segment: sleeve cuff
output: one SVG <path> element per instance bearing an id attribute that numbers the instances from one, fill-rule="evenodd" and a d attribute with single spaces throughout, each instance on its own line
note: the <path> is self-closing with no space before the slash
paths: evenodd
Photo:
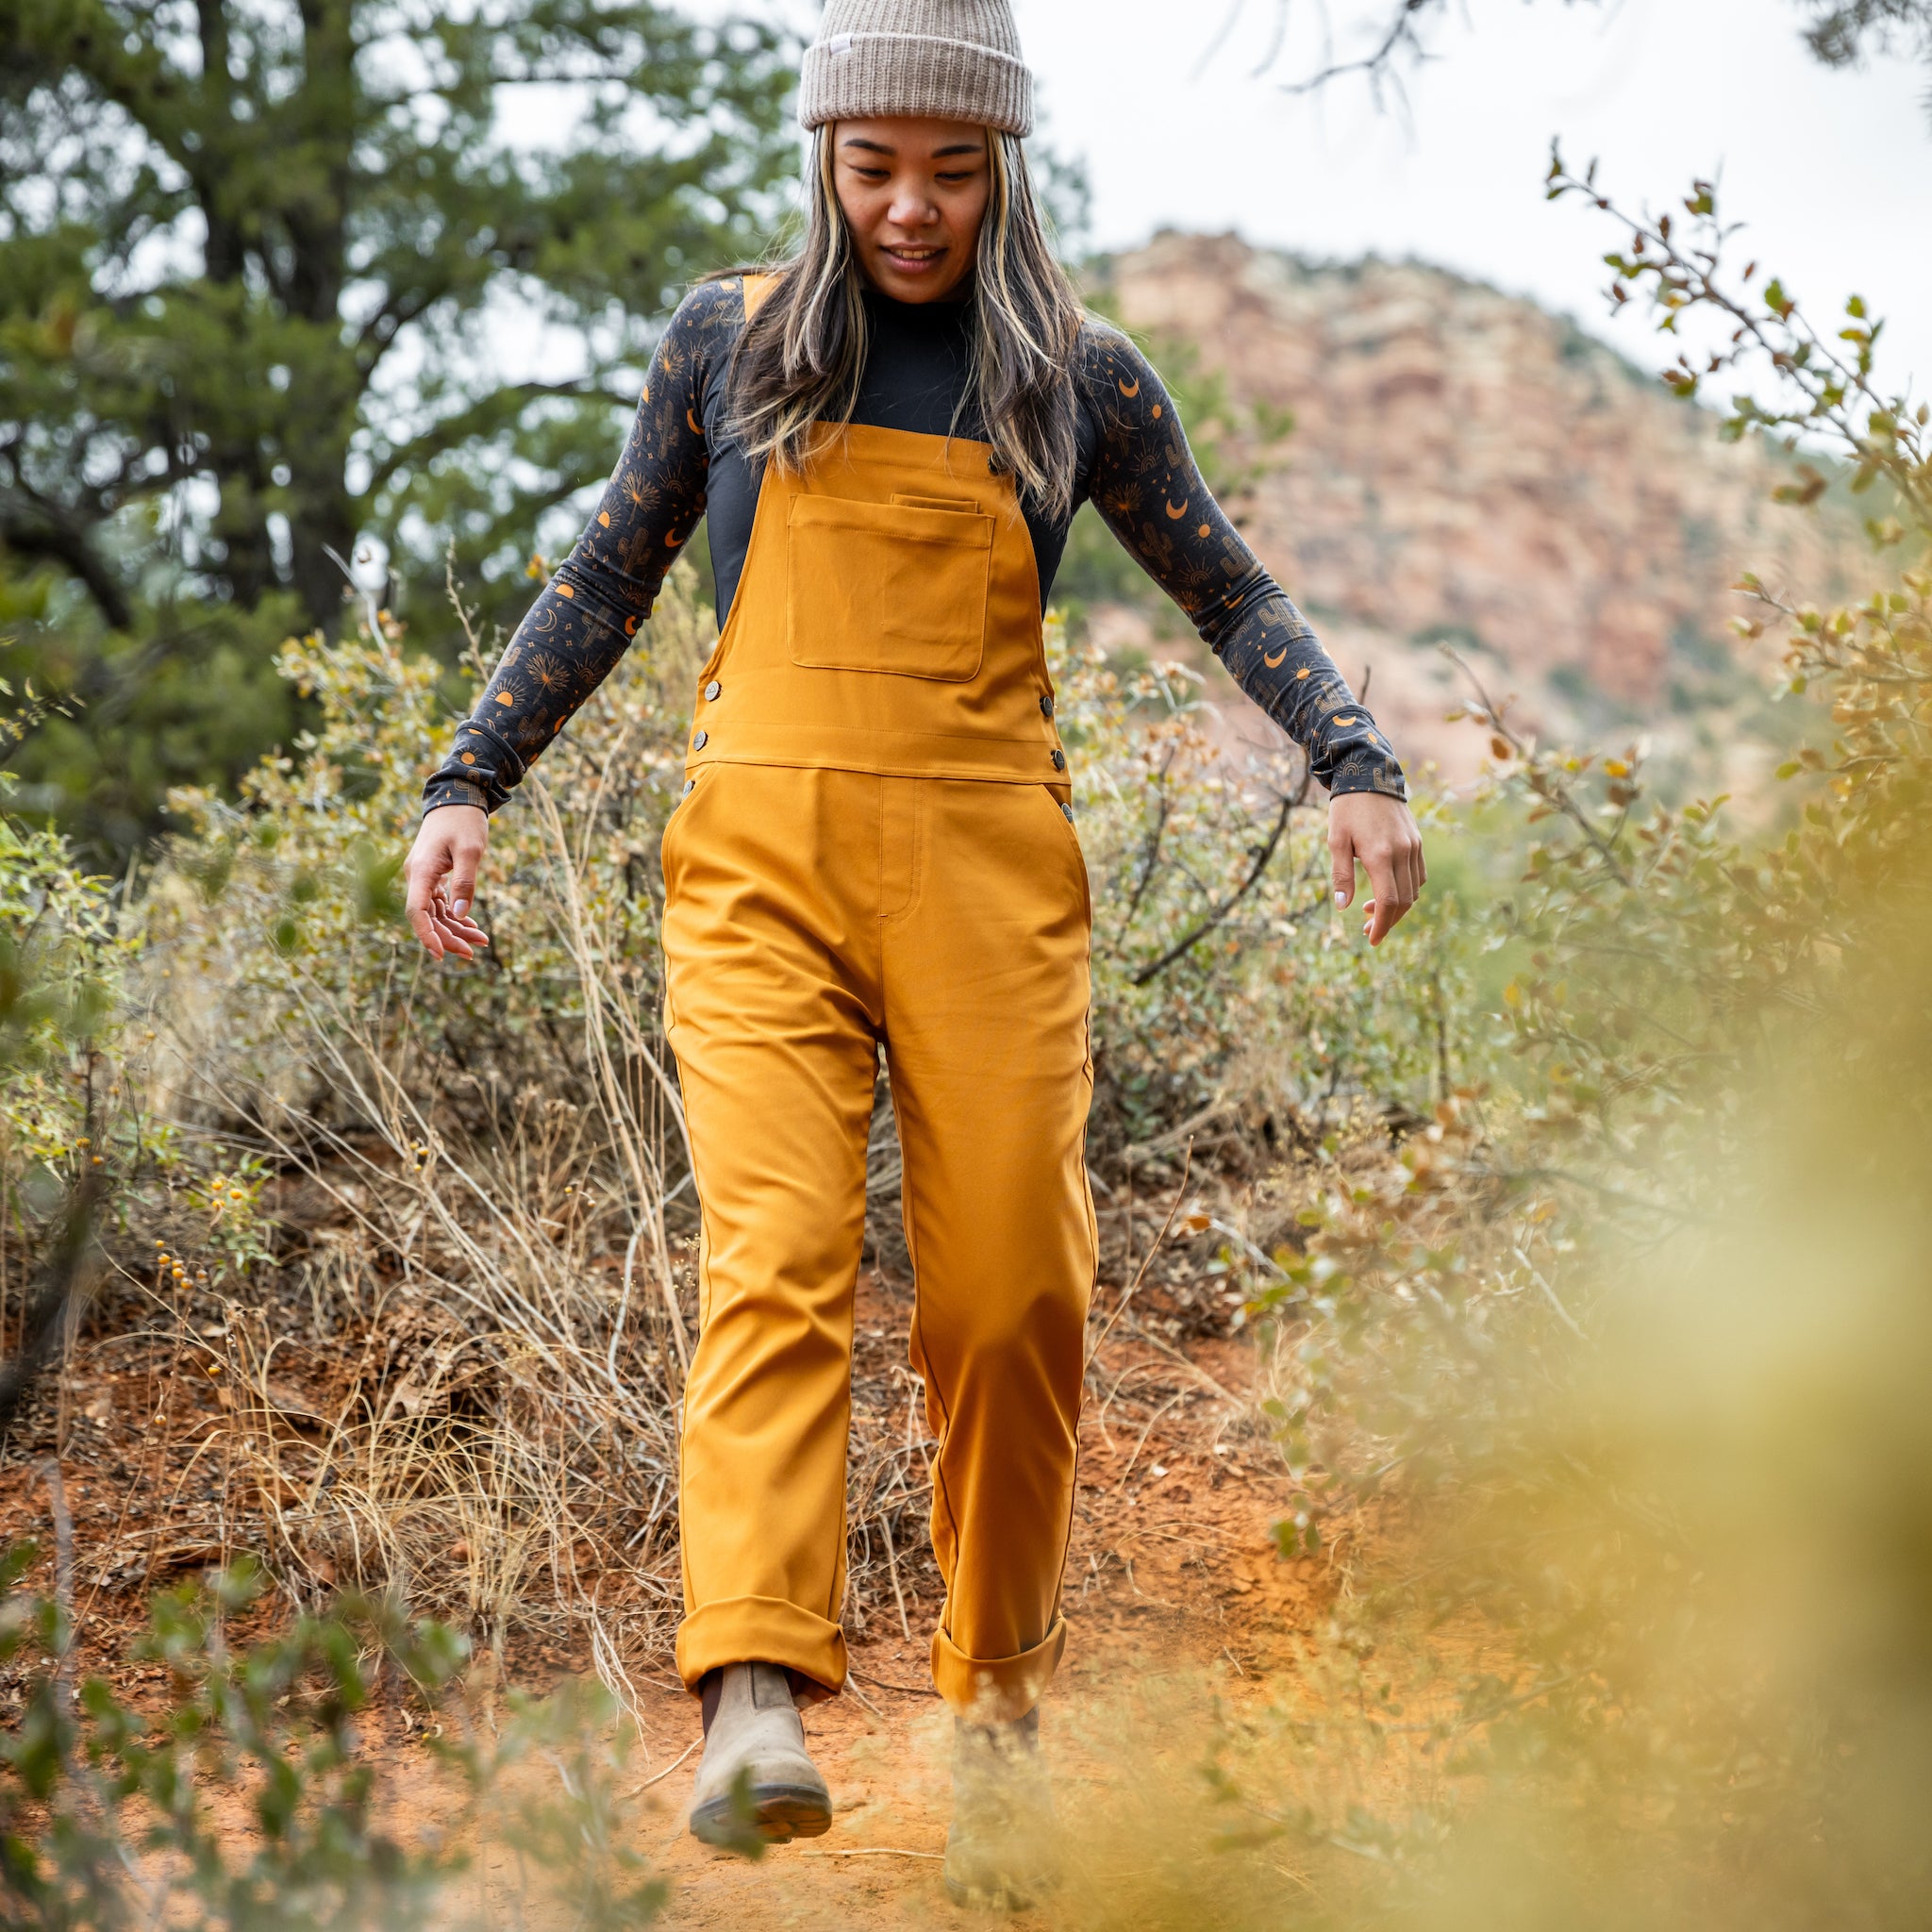
<path id="1" fill-rule="evenodd" d="M 451 806 L 470 806 L 489 813 L 491 809 L 488 796 L 481 787 L 453 779 L 433 781 L 425 791 L 423 816 L 440 808 Z"/>
<path id="2" fill-rule="evenodd" d="M 1399 763 L 1390 757 L 1371 752 L 1361 752 L 1343 760 L 1330 775 L 1326 786 L 1332 796 L 1362 792 L 1374 792 L 1407 804 L 1408 795 L 1405 774 Z"/>

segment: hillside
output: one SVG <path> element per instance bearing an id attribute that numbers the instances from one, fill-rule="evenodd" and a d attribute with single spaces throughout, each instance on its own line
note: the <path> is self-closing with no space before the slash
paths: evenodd
<path id="1" fill-rule="evenodd" d="M 1849 518 L 1807 516 L 1771 502 L 1778 460 L 1761 448 L 1721 443 L 1709 412 L 1682 402 L 1574 325 L 1525 301 L 1418 263 L 1315 266 L 1226 238 L 1168 234 L 1103 265 L 1096 297 L 1156 349 L 1224 384 L 1237 427 L 1222 438 L 1222 457 L 1239 469 L 1260 454 L 1260 422 L 1291 410 L 1295 428 L 1240 503 L 1240 520 L 1257 551 L 1310 614 L 1352 677 L 1373 670 L 1372 702 L 1414 762 L 1434 758 L 1451 779 L 1468 776 L 1481 749 L 1475 735 L 1442 723 L 1453 676 L 1435 645 L 1452 642 L 1551 733 L 1596 738 L 1637 728 L 1701 774 L 1747 783 L 1772 723 L 1725 626 L 1741 606 L 1728 587 L 1745 567 L 1821 600 L 1840 584 L 1864 546 Z M 1094 610 L 1095 632 L 1110 643 L 1173 652 L 1174 625 L 1143 606 Z"/>

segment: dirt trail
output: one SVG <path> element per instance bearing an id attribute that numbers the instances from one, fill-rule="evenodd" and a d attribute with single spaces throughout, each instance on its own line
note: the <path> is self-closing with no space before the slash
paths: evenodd
<path id="1" fill-rule="evenodd" d="M 1254 1354 L 1239 1341 L 1194 1346 L 1190 1359 L 1240 1405 L 1197 1383 L 1201 1398 L 1124 1431 L 1093 1404 L 1084 1424 L 1081 1492 L 1068 1574 L 1069 1660 L 1045 1711 L 1044 1729 L 1064 1814 L 1075 1824 L 1106 1815 L 1088 1857 L 1117 1858 L 1133 1781 L 1122 1760 L 1171 1742 L 1182 1761 L 1161 1765 L 1158 1782 L 1175 1793 L 1191 1785 L 1210 1700 L 1257 1705 L 1288 1686 L 1330 1595 L 1325 1565 L 1281 1562 L 1270 1538 L 1288 1491 L 1266 1442 L 1243 1424 Z M 914 1639 L 855 1647 L 851 1693 L 807 1715 L 808 1732 L 835 1793 L 836 1824 L 823 1840 L 774 1850 L 758 1864 L 709 1851 L 688 1837 L 683 1817 L 694 1756 L 648 1792 L 636 1840 L 672 1887 L 665 1924 L 679 1927 L 892 1927 L 987 1922 L 950 1906 L 939 1878 L 949 1813 L 950 1718 L 927 1685 L 923 1619 L 913 1615 Z M 700 1735 L 693 1707 L 680 1692 L 652 1688 L 641 1706 L 653 1772 L 664 1772 Z M 1064 1900 L 1009 1921 L 1019 1927 L 1070 1924 Z"/>
<path id="2" fill-rule="evenodd" d="M 1278 1558 L 1270 1530 L 1286 1509 L 1289 1487 L 1256 1402 L 1256 1350 L 1247 1336 L 1204 1334 L 1153 1285 L 1108 1335 L 1091 1379 L 1065 1594 L 1070 1634 L 1067 1666 L 1046 1709 L 1046 1732 L 1062 1806 L 1090 1858 L 1116 1875 L 1134 1856 L 1133 1806 L 1201 1805 L 1200 1751 L 1212 1701 L 1257 1705 L 1291 1685 L 1332 1592 L 1327 1564 Z M 706 1851 L 684 1831 L 698 1714 L 658 1657 L 633 1672 L 648 1753 L 638 1780 L 667 1774 L 636 1800 L 635 1841 L 669 1883 L 671 1926 L 902 1926 L 953 1922 L 938 1875 L 947 1825 L 950 1720 L 928 1685 L 925 1641 L 940 1608 L 929 1552 L 902 1551 L 906 1620 L 875 1614 L 853 1645 L 850 1693 L 807 1718 L 839 1809 L 833 1831 L 818 1842 L 778 1849 L 758 1865 Z M 111 1337 L 81 1346 L 38 1423 L 0 1465 L 0 1541 L 48 1536 L 51 1518 L 37 1462 L 60 1441 L 83 1600 L 82 1669 L 99 1669 L 137 1704 L 159 1690 L 159 1673 L 120 1661 L 144 1613 L 140 1562 L 109 1570 L 104 1553 L 137 1544 L 154 1552 L 156 1583 L 228 1554 L 183 1523 L 155 1486 L 142 1438 L 155 1400 L 129 1347 Z M 365 1733 L 405 1833 L 445 1813 L 420 1732 L 400 1707 L 373 1710 Z M 858 1378 L 875 1382 L 903 1349 L 906 1292 L 875 1278 L 860 1292 Z M 590 1657 L 532 1637 L 510 1644 L 508 1678 L 535 1690 L 590 1667 Z M 171 1419 L 187 1441 L 219 1424 L 221 1408 L 205 1393 L 200 1407 Z M 476 1865 L 484 1887 L 508 1874 L 508 1853 L 482 1845 Z M 1014 1923 L 1074 1925 L 1061 1905 Z M 18 1706 L 19 1685 L 0 1680 L 0 1723 Z"/>

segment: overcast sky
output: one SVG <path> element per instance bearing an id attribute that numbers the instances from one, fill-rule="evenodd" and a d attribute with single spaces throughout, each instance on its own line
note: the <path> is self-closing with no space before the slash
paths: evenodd
<path id="1" fill-rule="evenodd" d="M 1203 70 L 1229 0 L 1014 0 L 1027 53 L 1041 79 L 1046 138 L 1087 160 L 1093 187 L 1095 240 L 1105 247 L 1129 246 L 1164 225 L 1241 235 L 1321 257 L 1415 256 L 1540 298 L 1646 361 L 1660 358 L 1643 326 L 1604 318 L 1602 253 L 1621 239 L 1605 219 L 1578 203 L 1545 204 L 1539 188 L 1553 134 L 1577 164 L 1597 156 L 1619 198 L 1665 206 L 1694 175 L 1719 169 L 1731 218 L 1749 222 L 1748 247 L 1809 306 L 1835 307 L 1856 291 L 1896 322 L 1881 367 L 1932 388 L 1932 132 L 1924 109 L 1925 75 L 1899 62 L 1844 75 L 1821 70 L 1803 50 L 1790 0 L 1607 0 L 1600 6 L 1547 0 L 1462 0 L 1431 30 L 1443 58 L 1406 81 L 1410 113 L 1378 112 L 1360 81 L 1341 80 L 1316 100 L 1295 99 L 1251 73 L 1271 40 L 1275 0 L 1247 0 L 1244 20 Z M 1322 0 L 1294 0 L 1284 78 L 1318 60 Z M 1325 0 L 1341 51 L 1354 51 L 1347 26 L 1386 12 L 1385 0 Z M 817 17 L 808 0 L 777 8 L 801 24 Z"/>
<path id="2" fill-rule="evenodd" d="M 1124 244 L 1163 224 L 1221 228 L 1322 256 L 1412 255 L 1467 272 L 1605 327 L 1600 254 L 1621 237 L 1583 203 L 1545 203 L 1539 186 L 1552 135 L 1577 165 L 1596 157 L 1618 198 L 1664 206 L 1696 175 L 1719 172 L 1731 219 L 1749 223 L 1748 247 L 1808 303 L 1837 304 L 1856 290 L 1898 322 L 1889 363 L 1932 383 L 1932 130 L 1924 109 L 1924 75 L 1898 62 L 1850 75 L 1821 70 L 1803 49 L 1789 0 L 1608 0 L 1602 8 L 1543 0 L 1467 0 L 1434 31 L 1442 58 L 1406 80 L 1408 113 L 1377 109 L 1360 79 L 1338 81 L 1318 99 L 1296 99 L 1251 73 L 1271 40 L 1272 0 L 1249 0 L 1241 25 L 1216 57 L 1197 72 L 1221 23 L 1222 0 L 1199 0 L 1194 32 L 1175 34 L 1176 8 L 1151 0 L 1111 0 L 1105 7 L 1018 0 L 1024 34 L 1041 76 L 1056 139 L 1088 157 L 1095 192 L 1095 233 L 1104 244 Z M 1320 58 L 1315 0 L 1299 0 L 1282 73 L 1306 74 Z M 1631 355 L 1657 358 L 1644 330 L 1627 317 L 1612 337 Z M 1338 25 L 1365 14 L 1359 0 L 1328 0 Z"/>

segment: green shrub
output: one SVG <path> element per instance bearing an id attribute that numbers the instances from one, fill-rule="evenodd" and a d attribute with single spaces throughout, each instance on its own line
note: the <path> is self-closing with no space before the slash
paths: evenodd
<path id="1" fill-rule="evenodd" d="M 160 1596 L 132 1659 L 164 1668 L 161 1708 L 142 1710 L 121 1700 L 100 1677 L 73 1682 L 70 1615 L 62 1604 L 24 1595 L 19 1587 L 35 1556 L 28 1546 L 0 1563 L 0 1665 L 29 1675 L 21 1717 L 0 1739 L 0 1890 L 7 1924 L 81 1932 L 187 1924 L 231 1932 L 285 1932 L 472 1923 L 465 1884 L 475 1841 L 494 1840 L 528 1856 L 535 1865 L 511 1910 L 550 1898 L 584 1928 L 641 1927 L 655 1919 L 663 1892 L 612 1833 L 621 1749 L 608 1741 L 615 1707 L 578 1688 L 544 1703 L 519 1702 L 499 1736 L 474 1726 L 452 1688 L 468 1653 L 464 1640 L 435 1623 L 408 1624 L 387 1603 L 354 1599 L 237 1654 L 225 1632 L 260 1596 L 260 1579 L 247 1568 Z M 432 1720 L 431 1758 L 451 1796 L 434 1824 L 408 1842 L 385 1826 L 376 1767 L 361 1736 L 383 1677 Z M 558 1795 L 515 1774 L 535 1757 L 562 1764 Z"/>
<path id="2" fill-rule="evenodd" d="M 1277 1727 L 1274 1770 L 1224 1774 L 1224 1799 L 1257 1832 L 1369 1850 L 1387 1873 L 1374 1907 L 1398 1925 L 1909 1926 L 1924 1922 L 1932 1879 L 1917 1794 L 1932 1781 L 1932 1709 L 1924 1693 L 1928 1596 L 1925 1381 L 1932 1360 L 1922 1287 L 1931 1191 L 1932 577 L 1927 417 L 1875 390 L 1863 305 L 1827 343 L 1774 281 L 1754 296 L 1724 285 L 1714 194 L 1704 186 L 1611 262 L 1624 284 L 1648 284 L 1668 327 L 1701 303 L 1776 356 L 1784 399 L 1740 399 L 1729 427 L 1828 438 L 1867 485 L 1885 480 L 1901 513 L 1872 533 L 1905 561 L 1862 605 L 1826 612 L 1774 596 L 1746 575 L 1747 637 L 1786 629 L 1781 691 L 1811 741 L 1780 774 L 1797 791 L 1788 833 L 1736 828 L 1722 799 L 1673 809 L 1646 799 L 1641 751 L 1605 758 L 1541 747 L 1480 690 L 1468 709 L 1493 742 L 1489 813 L 1518 828 L 1524 873 L 1498 902 L 1495 942 L 1519 962 L 1497 1013 L 1514 1067 L 1449 1097 L 1406 1142 L 1346 1137 L 1282 1186 L 1301 1225 L 1274 1256 L 1229 1250 L 1278 1340 L 1273 1411 L 1300 1501 L 1276 1533 L 1286 1555 L 1326 1550 L 1351 1581 L 1323 1664 L 1333 1699 L 1324 1724 Z M 1385 1801 L 1341 1817 L 1324 1780 L 1348 1754 L 1380 1754 Z"/>

